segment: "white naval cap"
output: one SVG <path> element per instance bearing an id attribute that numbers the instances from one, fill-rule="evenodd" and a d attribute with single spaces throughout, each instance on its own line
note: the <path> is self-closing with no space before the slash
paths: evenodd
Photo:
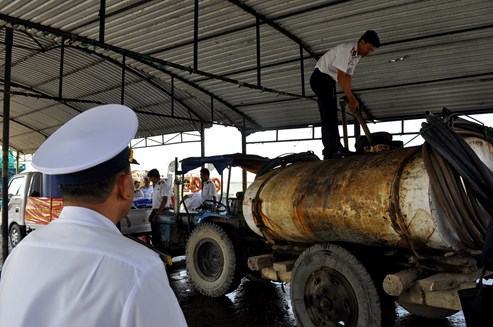
<path id="1" fill-rule="evenodd" d="M 123 105 L 112 104 L 94 107 L 80 114 L 68 121 L 48 138 L 33 155 L 32 166 L 41 172 L 48 175 L 60 175 L 66 184 L 79 184 L 90 183 L 109 176 L 122 170 L 132 161 L 129 143 L 135 137 L 138 127 L 138 120 L 136 114 L 129 108 Z"/>

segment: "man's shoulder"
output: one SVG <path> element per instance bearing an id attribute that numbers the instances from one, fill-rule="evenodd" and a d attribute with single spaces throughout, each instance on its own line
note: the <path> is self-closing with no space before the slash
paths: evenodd
<path id="1" fill-rule="evenodd" d="M 344 42 L 339 44 L 335 47 L 333 48 L 336 49 L 338 51 L 351 51 L 355 45 L 355 42 Z"/>
<path id="2" fill-rule="evenodd" d="M 18 246 L 27 250 L 33 246 L 39 249 L 43 249 L 48 253 L 55 249 L 62 251 L 87 253 L 88 255 L 103 256 L 126 264 L 137 270 L 141 270 L 161 260 L 157 254 L 143 245 L 121 234 L 93 228 L 94 227 L 75 224 L 58 224 L 54 222 L 39 230 L 35 231 L 29 234 Z M 87 244 L 98 244 L 92 247 Z"/>
<path id="3" fill-rule="evenodd" d="M 121 234 L 108 235 L 107 242 L 100 243 L 96 252 L 102 255 L 117 261 L 123 262 L 138 271 L 142 271 L 149 267 L 154 265 L 159 262 L 163 262 L 156 253 L 145 246 Z"/>

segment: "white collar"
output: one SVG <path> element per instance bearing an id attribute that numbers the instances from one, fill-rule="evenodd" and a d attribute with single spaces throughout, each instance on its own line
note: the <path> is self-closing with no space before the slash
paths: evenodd
<path id="1" fill-rule="evenodd" d="M 351 50 L 351 53 L 352 57 L 360 57 L 359 53 L 357 52 L 358 46 L 358 41 L 360 40 L 357 40 L 354 44 Z"/>
<path id="2" fill-rule="evenodd" d="M 83 207 L 73 206 L 64 206 L 59 217 L 55 222 L 68 223 L 73 223 L 93 227 L 97 227 L 105 229 L 116 233 L 121 234 L 121 233 L 113 222 L 108 218 L 94 210 Z"/>

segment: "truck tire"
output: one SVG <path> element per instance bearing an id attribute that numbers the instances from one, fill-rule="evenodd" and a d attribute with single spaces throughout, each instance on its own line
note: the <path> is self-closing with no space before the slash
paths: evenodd
<path id="1" fill-rule="evenodd" d="M 25 231 L 24 230 L 21 226 L 16 223 L 12 223 L 9 230 L 9 244 L 12 249 L 19 244 L 19 242 L 23 239 L 25 235 Z"/>
<path id="2" fill-rule="evenodd" d="M 236 289 L 241 281 L 241 276 L 238 267 L 237 258 L 233 243 L 230 237 L 223 228 L 216 224 L 210 223 L 203 223 L 196 227 L 191 234 L 187 242 L 186 249 L 186 265 L 189 278 L 191 282 L 194 286 L 201 294 L 212 297 L 218 297 L 228 293 Z"/>
<path id="3" fill-rule="evenodd" d="M 300 325 L 304 327 L 319 326 L 342 326 L 351 327 L 382 326 L 382 309 L 379 295 L 371 276 L 362 264 L 349 252 L 340 246 L 332 244 L 317 244 L 305 250 L 297 259 L 294 268 L 291 283 L 291 301 L 295 316 Z"/>
<path id="4" fill-rule="evenodd" d="M 442 319 L 452 315 L 459 311 L 455 310 L 440 308 L 432 307 L 420 304 L 399 302 L 400 305 L 406 310 L 412 314 L 425 318 L 430 319 Z"/>

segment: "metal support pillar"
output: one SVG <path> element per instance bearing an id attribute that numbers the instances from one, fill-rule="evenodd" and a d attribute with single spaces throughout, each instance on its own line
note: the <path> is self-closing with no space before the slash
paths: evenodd
<path id="1" fill-rule="evenodd" d="M 301 86 L 302 96 L 304 97 L 306 93 L 305 92 L 305 83 L 304 62 L 303 51 L 303 47 L 300 43 L 299 49 L 300 47 L 300 62 L 301 80 Z"/>
<path id="2" fill-rule="evenodd" d="M 122 60 L 122 71 L 121 90 L 121 99 L 120 101 L 122 105 L 125 103 L 125 89 L 126 71 L 126 57 L 127 56 L 123 55 Z"/>
<path id="3" fill-rule="evenodd" d="M 20 154 L 18 150 L 16 153 L 16 173 L 17 175 L 20 171 L 19 170 L 19 166 Z"/>
<path id="4" fill-rule="evenodd" d="M 64 60 L 65 44 L 64 40 L 62 37 L 62 42 L 60 50 L 60 59 L 59 76 L 59 80 L 58 97 L 60 100 L 63 96 L 63 80 L 64 64 Z"/>
<path id="5" fill-rule="evenodd" d="M 171 76 L 171 116 L 174 116 L 175 101 L 174 88 L 174 78 L 175 77 Z"/>
<path id="6" fill-rule="evenodd" d="M 193 64 L 194 70 L 198 70 L 198 30 L 199 4 L 199 0 L 195 0 L 194 5 L 194 30 L 193 51 Z"/>
<path id="7" fill-rule="evenodd" d="M 200 126 L 201 144 L 201 157 L 204 157 L 205 155 L 205 131 L 203 122 L 201 122 Z"/>
<path id="8" fill-rule="evenodd" d="M 5 30 L 5 55 L 4 84 L 3 107 L 3 128 L 2 151 L 2 206 L 3 210 L 1 210 L 2 214 L 2 262 L 5 262 L 8 255 L 8 181 L 8 160 L 10 117 L 10 98 L 11 76 L 12 55 L 13 37 L 13 29 L 8 26 Z"/>
<path id="9" fill-rule="evenodd" d="M 210 102 L 211 110 L 211 123 L 214 123 L 214 99 L 215 98 L 211 97 L 211 104 Z"/>
<path id="10" fill-rule="evenodd" d="M 105 27 L 106 7 L 106 0 L 100 0 L 99 20 L 99 42 L 104 43 L 105 41 Z"/>
<path id="11" fill-rule="evenodd" d="M 257 72 L 257 85 L 261 87 L 261 57 L 260 38 L 260 21 L 259 17 L 256 17 L 256 44 Z"/>
<path id="12" fill-rule="evenodd" d="M 355 141 L 361 134 L 361 132 L 360 125 L 357 120 L 358 119 L 354 119 L 354 133 Z"/>
<path id="13" fill-rule="evenodd" d="M 245 121 L 243 119 L 243 127 L 241 131 L 242 152 L 243 155 L 247 154 L 246 137 L 245 125 Z M 246 192 L 247 186 L 247 172 L 244 168 L 242 171 L 242 188 L 243 192 Z"/>

